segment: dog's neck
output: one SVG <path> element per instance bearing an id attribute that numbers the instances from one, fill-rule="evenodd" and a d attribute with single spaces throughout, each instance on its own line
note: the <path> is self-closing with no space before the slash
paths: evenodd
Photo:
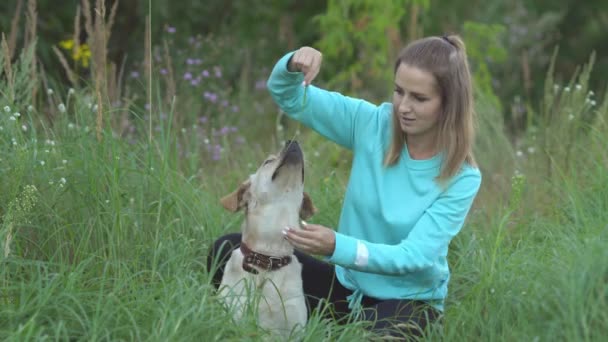
<path id="1" fill-rule="evenodd" d="M 278 211 L 273 211 L 279 214 L 257 213 L 249 213 L 243 223 L 242 230 L 242 240 L 255 252 L 273 256 L 279 256 L 292 255 L 295 249 L 284 239 L 282 231 L 287 227 L 299 229 L 299 212 L 287 209 Z"/>

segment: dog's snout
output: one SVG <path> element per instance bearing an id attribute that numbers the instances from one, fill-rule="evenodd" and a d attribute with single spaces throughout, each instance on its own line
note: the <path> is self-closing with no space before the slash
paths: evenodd
<path id="1" fill-rule="evenodd" d="M 293 140 L 288 140 L 285 144 L 283 151 L 283 163 L 297 163 L 303 161 L 303 154 L 301 149 L 297 141 Z"/>

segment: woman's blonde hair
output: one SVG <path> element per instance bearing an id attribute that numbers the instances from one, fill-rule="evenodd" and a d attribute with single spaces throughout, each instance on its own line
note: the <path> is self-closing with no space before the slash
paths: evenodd
<path id="1" fill-rule="evenodd" d="M 437 150 L 444 154 L 438 181 L 442 182 L 448 180 L 458 172 L 465 161 L 476 168 L 472 151 L 475 133 L 472 82 L 464 43 L 459 36 L 453 35 L 440 37 L 429 37 L 415 41 L 407 45 L 400 53 L 395 64 L 395 73 L 400 65 L 404 64 L 430 72 L 435 78 L 442 101 L 442 110 L 438 122 L 438 135 L 436 143 Z M 406 138 L 400 127 L 397 116 L 393 113 L 393 128 L 391 144 L 385 156 L 384 165 L 389 166 L 397 163 L 402 152 Z"/>

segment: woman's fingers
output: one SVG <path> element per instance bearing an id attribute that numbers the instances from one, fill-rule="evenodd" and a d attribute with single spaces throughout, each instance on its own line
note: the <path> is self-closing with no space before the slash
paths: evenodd
<path id="1" fill-rule="evenodd" d="M 306 85 L 310 84 L 318 74 L 320 69 L 322 59 L 322 55 L 319 51 L 309 47 L 302 47 L 297 51 L 293 57 L 293 63 L 296 68 L 304 74 L 304 81 Z"/>

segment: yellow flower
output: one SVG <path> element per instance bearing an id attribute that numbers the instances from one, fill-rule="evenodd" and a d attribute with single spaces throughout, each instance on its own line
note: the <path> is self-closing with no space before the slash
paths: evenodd
<path id="1" fill-rule="evenodd" d="M 87 44 L 83 44 L 79 45 L 75 50 L 74 47 L 74 41 L 71 39 L 67 40 L 64 40 L 58 43 L 63 49 L 71 51 L 71 55 L 73 60 L 80 63 L 83 67 L 87 68 L 89 65 L 89 61 L 91 57 L 91 52 L 89 47 Z"/>
<path id="2" fill-rule="evenodd" d="M 74 44 L 73 40 L 71 39 L 67 40 L 64 40 L 59 43 L 59 44 L 63 49 L 67 50 L 71 50 L 73 48 Z"/>

